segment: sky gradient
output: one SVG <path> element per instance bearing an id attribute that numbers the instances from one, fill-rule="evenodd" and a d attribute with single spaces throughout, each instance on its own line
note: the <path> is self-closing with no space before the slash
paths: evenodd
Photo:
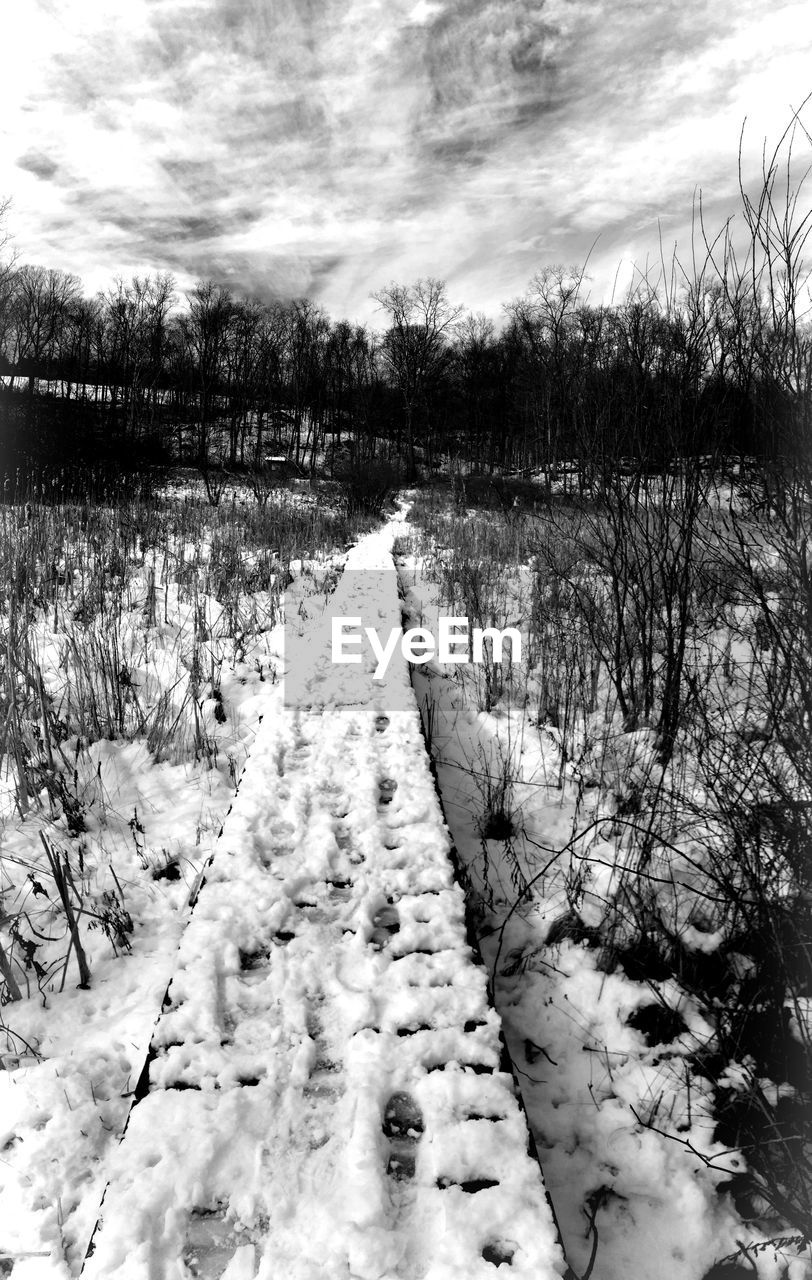
<path id="1" fill-rule="evenodd" d="M 736 155 L 744 116 L 746 177 L 757 180 L 763 137 L 773 143 L 812 88 L 812 23 L 807 0 L 774 6 L 762 0 L 435 0 L 24 0 L 4 16 L 4 67 L 0 82 L 0 195 L 13 198 L 8 224 L 22 260 L 74 271 L 92 293 L 121 276 L 171 270 L 181 292 L 202 276 L 264 298 L 310 295 L 334 316 L 382 324 L 371 291 L 431 274 L 446 279 L 451 299 L 498 319 L 501 304 L 522 293 L 532 275 L 548 263 L 589 263 L 592 300 L 606 299 L 630 279 L 632 262 L 658 261 L 658 239 L 689 257 L 693 193 L 700 188 L 713 230 L 738 209 Z"/>

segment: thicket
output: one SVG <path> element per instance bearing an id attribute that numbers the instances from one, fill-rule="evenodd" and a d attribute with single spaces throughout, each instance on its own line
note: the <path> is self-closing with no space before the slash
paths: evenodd
<path id="1" fill-rule="evenodd" d="M 803 255 L 808 226 L 801 186 L 793 186 L 792 149 L 807 138 L 798 119 L 764 163 L 762 188 L 751 196 L 742 184 L 743 215 L 714 236 L 704 227 L 701 210 L 689 267 L 675 257 L 655 274 L 639 274 L 625 297 L 612 306 L 591 303 L 585 271 L 555 266 L 537 273 L 524 296 L 505 304 L 503 328 L 452 303 L 443 281 L 430 278 L 380 289 L 381 332 L 331 319 L 309 299 L 264 305 L 204 279 L 181 301 L 166 274 L 117 281 L 107 292 L 87 298 L 77 278 L 57 269 L 7 262 L 0 273 L 0 365 L 4 471 L 54 468 L 69 458 L 107 459 L 117 465 L 168 460 L 252 471 L 280 455 L 308 473 L 342 474 L 360 484 L 375 459 L 391 465 L 403 479 L 446 467 L 472 483 L 482 476 L 540 477 L 550 492 L 560 483 L 583 494 L 633 458 L 660 472 L 677 460 L 713 452 L 770 465 L 788 457 L 805 458 L 810 427 Z"/>
<path id="2" fill-rule="evenodd" d="M 547 493 L 503 477 L 490 482 L 463 476 L 421 496 L 411 512 L 439 586 L 443 612 L 468 616 L 469 625 L 506 627 L 522 617 L 529 647 L 525 670 L 488 666 L 464 677 L 483 710 L 518 706 L 559 751 L 558 786 L 575 800 L 575 828 L 568 849 L 536 848 L 540 880 L 526 852 L 516 860 L 512 910 L 522 910 L 550 880 L 565 881 L 566 911 L 548 930 L 550 949 L 565 939 L 597 950 L 599 969 L 620 969 L 652 988 L 673 980 L 699 1002 L 714 1035 L 695 1045 L 687 1066 L 713 1084 L 716 1140 L 747 1157 L 747 1170 L 722 1183 L 743 1216 L 771 1236 L 788 1231 L 806 1248 L 812 1239 L 812 463 L 812 337 L 805 249 L 812 224 L 804 178 L 793 180 L 796 128 L 765 158 L 761 191 L 743 198 L 747 237 L 736 252 L 730 227 L 707 250 L 704 266 L 685 292 L 661 281 L 659 294 L 626 306 L 614 334 L 627 359 L 599 376 L 592 362 L 574 379 L 573 349 L 583 351 L 585 313 L 561 274 L 541 278 L 535 299 L 552 386 L 566 387 L 567 430 L 545 437 Z M 509 856 L 522 845 L 517 762 L 502 754 L 496 765 L 474 761 L 483 802 L 482 836 L 501 839 Z M 592 426 L 616 422 L 573 459 L 571 441 L 587 437 L 586 386 L 596 388 Z M 483 838 L 482 884 L 487 908 L 492 853 Z M 640 1119 L 682 1139 L 656 1107 Z"/>
<path id="3" fill-rule="evenodd" d="M 687 1066 L 714 1084 L 716 1140 L 746 1155 L 749 1170 L 724 1184 L 744 1216 L 772 1235 L 786 1229 L 812 1240 L 812 1021 L 812 698 L 812 598 L 809 561 L 812 509 L 809 474 L 793 467 L 732 483 L 708 461 L 702 472 L 664 479 L 641 466 L 598 493 L 569 495 L 531 509 L 455 508 L 450 485 L 422 495 L 411 511 L 426 569 L 438 584 L 440 611 L 480 627 L 520 626 L 525 636 L 524 666 L 489 662 L 458 674 L 478 709 L 510 716 L 537 729 L 547 757 L 557 747 L 558 772 L 544 779 L 574 805 L 573 838 L 567 850 L 523 842 L 521 757 L 507 749 L 470 762 L 481 803 L 482 862 L 471 882 L 480 884 L 481 914 L 491 929 L 503 920 L 504 884 L 492 879 L 493 839 L 505 846 L 516 910 L 532 912 L 536 893 L 565 897 L 563 912 L 549 927 L 551 950 L 564 938 L 597 950 L 600 969 L 619 969 L 656 990 L 672 979 L 699 1001 L 714 1035 L 695 1045 Z"/>
<path id="4" fill-rule="evenodd" d="M 370 525 L 368 515 L 350 516 L 342 506 L 278 490 L 261 504 L 245 489 L 222 494 L 216 505 L 199 493 L 157 487 L 151 474 L 141 481 L 73 469 L 63 475 L 42 476 L 0 505 L 0 891 L 0 1007 L 38 990 L 44 998 L 70 980 L 88 986 L 94 974 L 86 953 L 88 929 L 102 931 L 116 953 L 130 948 L 134 889 L 126 875 L 118 877 L 109 852 L 123 830 L 145 879 L 180 879 L 179 867 L 145 847 L 138 813 L 122 814 L 102 775 L 105 753 L 133 742 L 143 748 L 145 761 L 220 770 L 233 787 L 244 755 L 238 709 L 229 698 L 228 684 L 249 671 L 260 680 L 277 680 L 268 647 L 291 576 L 290 563 L 326 563 Z M 25 1047 L 0 1015 L 0 1031 L 13 1055 Z M 77 975 L 67 978 L 75 955 Z"/>

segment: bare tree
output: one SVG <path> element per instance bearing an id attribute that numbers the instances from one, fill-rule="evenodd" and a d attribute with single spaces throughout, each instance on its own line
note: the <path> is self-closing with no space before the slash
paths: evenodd
<path id="1" fill-rule="evenodd" d="M 256 337 L 257 355 L 257 397 L 256 430 L 253 458 L 254 465 L 260 467 L 263 463 L 266 433 L 266 418 L 271 427 L 271 442 L 276 449 L 282 411 L 284 360 L 287 330 L 286 309 L 279 303 L 262 308 Z"/>
<path id="2" fill-rule="evenodd" d="M 258 301 L 235 299 L 232 313 L 225 337 L 225 360 L 229 423 L 229 466 L 234 467 L 240 453 L 240 461 L 244 462 L 245 438 L 250 410 L 256 399 L 258 384 L 258 363 L 263 310 Z"/>
<path id="3" fill-rule="evenodd" d="M 583 334 L 577 320 L 582 306 L 581 295 L 585 277 L 584 269 L 559 264 L 543 268 L 533 277 L 526 293 L 505 308 L 509 318 L 523 341 L 526 353 L 527 386 L 524 397 L 530 420 L 531 436 L 529 443 L 535 455 L 533 461 L 545 468 L 549 483 L 560 459 L 564 439 L 570 427 L 570 406 L 574 404 L 573 385 L 581 376 Z"/>
<path id="4" fill-rule="evenodd" d="M 285 355 L 286 382 L 288 403 L 291 411 L 294 436 L 293 457 L 297 465 L 305 466 L 310 452 L 310 471 L 314 469 L 323 404 L 322 384 L 323 350 L 331 325 L 325 312 L 308 299 L 295 299 L 286 310 L 287 316 Z"/>
<path id="5" fill-rule="evenodd" d="M 12 303 L 14 291 L 14 279 L 16 260 L 16 254 L 10 250 L 11 236 L 5 225 L 11 202 L 9 198 L 0 198 L 0 356 L 6 355 L 6 343 L 12 321 Z"/>
<path id="6" fill-rule="evenodd" d="M 209 426 L 217 384 L 222 371 L 225 338 L 233 313 L 233 300 L 229 291 L 209 280 L 199 282 L 188 296 L 189 314 L 184 319 L 184 327 L 189 344 L 196 358 L 196 370 L 199 399 L 199 414 L 197 451 L 199 462 L 206 463 L 209 445 Z"/>
<path id="7" fill-rule="evenodd" d="M 463 310 L 461 306 L 451 304 L 447 296 L 445 281 L 429 277 L 408 285 L 393 284 L 371 295 L 390 318 L 390 327 L 381 344 L 381 356 L 402 397 L 406 430 L 409 475 L 412 479 L 416 474 L 415 435 L 415 414 L 421 404 L 425 405 L 429 386 L 448 359 L 448 339 Z"/>
<path id="8" fill-rule="evenodd" d="M 456 325 L 455 358 L 455 372 L 460 392 L 460 400 L 464 416 L 464 429 L 471 458 L 483 461 L 486 455 L 486 441 L 493 409 L 492 398 L 495 344 L 493 323 L 481 313 L 467 315 Z"/>
<path id="9" fill-rule="evenodd" d="M 33 400 L 36 377 L 49 373 L 48 365 L 55 351 L 62 327 L 67 321 L 71 307 L 80 297 L 81 282 L 76 276 L 59 270 L 30 265 L 25 265 L 16 272 L 14 278 L 13 324 L 14 328 L 14 364 L 26 363 L 28 371 L 28 395 Z"/>

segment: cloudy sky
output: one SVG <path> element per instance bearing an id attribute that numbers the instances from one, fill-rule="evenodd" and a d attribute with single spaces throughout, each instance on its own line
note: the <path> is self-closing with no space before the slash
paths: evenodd
<path id="1" fill-rule="evenodd" d="M 452 300 L 494 316 L 546 264 L 589 261 L 593 301 L 628 281 L 631 261 L 657 260 L 659 238 L 689 254 L 692 199 L 699 187 L 714 228 L 737 209 L 736 152 L 746 115 L 745 167 L 755 177 L 764 136 L 774 141 L 812 88 L 812 20 L 806 0 L 466 0 L 19 0 L 3 19 L 4 66 L 0 78 L 0 195 L 13 197 L 9 225 L 22 258 L 79 273 L 89 291 L 107 287 L 115 276 L 169 269 L 182 289 L 207 276 L 262 297 L 311 295 L 337 316 L 376 321 L 371 290 L 431 274 L 447 279 Z"/>

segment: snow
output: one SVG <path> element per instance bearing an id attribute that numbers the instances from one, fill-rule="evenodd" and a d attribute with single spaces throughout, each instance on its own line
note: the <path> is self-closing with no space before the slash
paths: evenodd
<path id="1" fill-rule="evenodd" d="M 486 1280 L 501 1270 L 521 1280 L 551 1280 L 565 1271 L 548 1192 L 571 1266 L 584 1275 L 596 1242 L 595 1280 L 633 1280 L 656 1272 L 673 1280 L 701 1280 L 714 1261 L 763 1236 L 740 1219 L 723 1187 L 745 1162 L 715 1141 L 710 1082 L 688 1074 L 690 1056 L 713 1034 L 699 1007 L 675 981 L 639 982 L 607 967 L 578 931 L 598 926 L 602 901 L 614 894 L 625 850 L 594 779 L 629 781 L 652 754 L 651 731 L 605 738 L 593 779 L 587 750 L 578 770 L 563 759 L 555 729 L 535 726 L 516 703 L 478 712 L 476 674 L 456 681 L 432 665 L 409 672 L 397 651 L 382 682 L 371 679 L 377 661 L 369 649 L 358 666 L 336 668 L 330 657 L 331 618 L 357 615 L 384 636 L 402 624 L 402 609 L 429 626 L 437 603 L 415 560 L 395 571 L 391 546 L 406 530 L 401 513 L 334 564 L 292 563 L 283 629 L 268 627 L 239 658 L 221 649 L 217 601 L 200 598 L 231 724 L 217 728 L 213 698 L 200 704 L 207 731 L 221 746 L 218 767 L 206 770 L 186 759 L 155 761 L 142 740 L 97 741 L 82 751 L 79 768 L 93 845 L 115 868 L 136 922 L 131 954 L 116 954 L 104 932 L 85 932 L 93 974 L 91 991 L 74 990 L 74 968 L 60 994 L 58 967 L 42 999 L 32 979 L 29 999 L 2 1011 L 14 1034 L 0 1074 L 2 1232 L 0 1254 L 23 1280 L 187 1280 L 193 1276 L 246 1280 Z M 195 610 L 170 587 L 150 660 L 138 660 L 143 610 L 136 591 L 126 614 L 129 671 L 145 702 L 171 685 Z M 724 937 L 718 921 L 694 911 L 704 881 L 686 830 L 661 903 L 696 950 L 713 951 Z M 487 789 L 509 775 L 508 806 L 522 821 L 510 844 L 482 836 L 481 821 Z M 464 899 L 450 861 L 451 839 L 466 874 L 488 895 L 489 909 L 478 921 L 484 967 L 469 946 Z M 754 1254 L 760 1280 L 808 1280 L 809 1266 L 777 1247 Z M 39 632 L 52 698 L 69 697 L 58 658 L 59 632 Z M 635 1028 L 634 1017 L 654 1004 L 674 1017 L 662 1044 Z M 13 820 L 7 808 L 4 853 L 29 858 L 32 824 Z M 446 819 L 439 806 L 411 681 L 425 709 Z M 723 1084 L 741 1091 L 755 1082 L 747 1062 L 730 1065 Z M 577 922 L 569 909 L 574 879 L 582 886 Z M 522 1096 L 506 1066 L 500 1032 L 504 1032 Z M 274 613 L 267 593 L 253 605 L 270 623 Z M 800 1039 L 808 1007 L 789 1010 Z M 51 906 L 33 895 L 29 908 L 48 914 Z M 528 1122 L 544 1175 L 529 1152 Z M 505 583 L 505 608 L 521 607 Z M 152 879 L 170 865 L 179 879 Z M 284 683 L 264 676 L 285 666 Z"/>
<path id="2" fill-rule="evenodd" d="M 501 1070 L 500 1021 L 488 1004 L 487 975 L 466 941 L 464 898 L 453 876 L 450 851 L 405 664 L 394 658 L 383 685 L 371 682 L 369 666 L 336 672 L 324 650 L 329 619 L 312 595 L 298 612 L 289 664 L 310 653 L 300 698 L 269 682 L 254 685 L 252 709 L 262 722 L 198 893 L 192 873 L 176 891 L 195 904 L 175 910 L 133 956 L 95 957 L 93 990 L 68 992 L 19 1023 L 48 1048 L 48 1059 L 0 1075 L 8 1137 L 28 1149 L 3 1191 L 20 1224 L 1 1241 L 19 1276 L 184 1280 L 194 1275 L 257 1280 L 353 1277 L 357 1280 L 478 1280 L 508 1263 L 517 1280 L 544 1280 L 563 1274 L 564 1265 L 538 1164 L 528 1153 L 527 1127 L 511 1075 Z M 387 630 L 401 623 L 390 526 L 352 549 L 331 606 L 374 618 Z M 119 795 L 138 776 L 138 815 L 146 814 L 178 765 L 136 769 L 139 745 L 97 744 L 100 774 Z M 168 849 L 191 820 L 187 811 L 167 828 Z M 148 980 L 126 984 L 153 956 Z M 100 1202 L 101 1214 L 84 1267 L 82 1260 Z M 63 1252 L 65 1220 L 70 1220 L 70 1247 Z"/>
<path id="3" fill-rule="evenodd" d="M 482 952 L 493 975 L 494 994 L 568 1260 L 577 1275 L 585 1273 L 595 1244 L 594 1276 L 600 1280 L 628 1280 L 657 1273 L 673 1280 L 701 1280 L 717 1260 L 737 1253 L 741 1239 L 760 1247 L 752 1256 L 759 1277 L 810 1276 L 812 1267 L 791 1248 L 771 1247 L 756 1223 L 743 1223 L 723 1186 L 746 1167 L 743 1157 L 714 1140 L 712 1083 L 692 1069 L 692 1055 L 713 1040 L 713 1030 L 696 1003 L 673 981 L 635 981 L 618 968 L 608 973 L 601 948 L 588 946 L 584 931 L 597 926 L 614 894 L 627 853 L 598 778 L 611 794 L 613 776 L 627 786 L 642 770 L 654 744 L 651 729 L 624 734 L 608 725 L 585 726 L 584 758 L 573 763 L 563 759 L 556 729 L 533 722 L 526 673 L 521 673 L 510 694 L 483 712 L 482 686 L 474 667 L 451 670 L 433 662 L 412 672 L 434 759 L 443 806 L 459 858 L 483 905 L 478 922 Z M 693 850 L 691 830 L 684 830 L 660 863 L 655 849 L 650 871 L 665 881 L 657 902 L 666 918 L 670 911 L 684 944 L 711 953 L 724 940 L 702 897 L 703 872 Z M 397 557 L 407 624 L 436 628 L 440 610 L 434 547 L 428 560 L 405 550 Z M 652 1045 L 629 1021 L 636 1011 L 654 1005 L 678 1013 L 683 1029 Z M 508 839 L 484 838 L 482 819 L 505 777 L 510 778 L 505 803 L 515 822 Z M 513 578 L 501 581 L 500 617 L 522 616 L 523 567 L 517 564 Z M 413 526 L 403 531 L 402 549 L 410 547 Z M 706 915 L 689 923 L 699 901 Z M 589 750 L 603 752 L 593 769 Z M 577 885 L 578 914 L 570 909 Z"/>

